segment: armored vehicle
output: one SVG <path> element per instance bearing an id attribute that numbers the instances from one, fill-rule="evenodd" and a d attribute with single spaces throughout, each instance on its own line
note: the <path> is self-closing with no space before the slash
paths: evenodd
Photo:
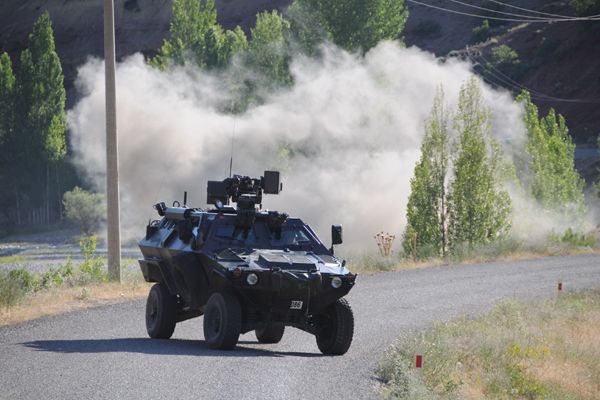
<path id="1" fill-rule="evenodd" d="M 276 211 L 262 210 L 262 194 L 278 194 L 282 188 L 278 171 L 265 171 L 264 176 L 259 178 L 235 175 L 222 181 L 208 181 L 207 202 L 212 209 L 191 208 L 186 205 L 186 193 L 183 203 L 174 202 L 171 208 L 160 202 L 154 206 L 161 219 L 150 222 L 146 228 L 146 236 L 138 243 L 144 257 L 139 262 L 146 282 L 155 282 L 149 293 L 146 308 L 146 327 L 150 338 L 171 338 L 177 322 L 203 315 L 204 338 L 209 347 L 216 349 L 233 349 L 236 345 L 240 335 L 254 330 L 259 343 L 276 343 L 280 341 L 286 327 L 294 327 L 315 335 L 319 350 L 324 354 L 341 355 L 349 349 L 353 337 L 354 321 L 352 309 L 344 297 L 355 284 L 356 278 L 334 254 L 333 245 L 342 243 L 342 227 L 337 225 L 332 226 L 332 246 L 328 249 L 309 226 L 301 220 Z M 229 206 L 230 200 L 236 207 Z"/>

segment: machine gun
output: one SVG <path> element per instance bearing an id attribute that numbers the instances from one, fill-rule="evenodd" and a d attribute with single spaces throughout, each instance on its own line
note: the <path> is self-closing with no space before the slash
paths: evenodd
<path id="1" fill-rule="evenodd" d="M 238 211 L 243 210 L 254 210 L 257 204 L 262 208 L 262 194 L 278 194 L 282 189 L 282 185 L 280 182 L 280 175 L 278 171 L 265 171 L 263 177 L 257 178 L 252 178 L 247 176 L 235 175 L 222 181 L 208 181 L 207 190 L 207 204 L 213 204 L 219 208 L 225 205 L 229 204 L 229 200 L 237 204 Z"/>

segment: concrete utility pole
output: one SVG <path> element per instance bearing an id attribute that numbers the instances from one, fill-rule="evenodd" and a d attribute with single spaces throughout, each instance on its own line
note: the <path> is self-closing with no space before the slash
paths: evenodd
<path id="1" fill-rule="evenodd" d="M 104 0 L 104 35 L 105 57 L 105 81 L 106 103 L 106 138 L 107 164 L 106 168 L 107 176 L 107 231 L 108 265 L 109 277 L 111 281 L 120 281 L 121 275 L 120 265 L 121 261 L 120 218 L 118 166 L 118 151 L 116 109 L 116 71 L 115 40 L 114 7 L 114 0 Z"/>

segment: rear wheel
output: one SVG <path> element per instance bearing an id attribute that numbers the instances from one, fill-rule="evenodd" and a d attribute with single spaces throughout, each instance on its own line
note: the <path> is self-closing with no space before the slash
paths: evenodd
<path id="1" fill-rule="evenodd" d="M 354 326 L 354 321 L 352 309 L 346 299 L 338 299 L 335 303 L 325 309 L 317 318 L 317 328 L 316 339 L 319 350 L 324 354 L 331 355 L 341 355 L 347 352 L 352 342 Z"/>
<path id="2" fill-rule="evenodd" d="M 203 327 L 205 340 L 209 347 L 214 349 L 227 350 L 234 348 L 238 341 L 241 330 L 241 308 L 239 302 L 235 296 L 228 292 L 217 292 L 210 297 L 205 308 Z"/>
<path id="3" fill-rule="evenodd" d="M 255 332 L 257 338 L 260 343 L 264 343 L 269 344 L 277 343 L 281 340 L 285 330 L 285 325 L 274 325 L 270 324 L 263 328 L 256 329 Z"/>
<path id="4" fill-rule="evenodd" d="M 149 293 L 146 306 L 146 326 L 148 334 L 152 338 L 158 338 L 167 339 L 171 337 L 175 329 L 177 312 L 177 300 L 162 283 L 158 283 L 153 285 Z"/>

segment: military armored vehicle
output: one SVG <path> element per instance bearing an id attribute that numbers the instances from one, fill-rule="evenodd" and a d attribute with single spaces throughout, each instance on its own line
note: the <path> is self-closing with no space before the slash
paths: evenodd
<path id="1" fill-rule="evenodd" d="M 352 309 L 344 297 L 355 284 L 356 278 L 334 254 L 333 245 L 342 243 L 342 228 L 338 225 L 332 225 L 332 246 L 328 249 L 310 227 L 300 219 L 279 212 L 261 209 L 263 194 L 278 194 L 282 188 L 278 171 L 267 171 L 259 178 L 235 175 L 222 181 L 209 181 L 207 188 L 209 209 L 187 207 L 186 193 L 182 204 L 175 202 L 171 208 L 160 202 L 154 206 L 161 219 L 152 221 L 146 226 L 146 236 L 138 243 L 144 257 L 139 262 L 146 282 L 156 282 L 151 289 L 146 303 L 146 327 L 150 338 L 170 338 L 178 322 L 203 315 L 204 338 L 209 347 L 223 350 L 235 348 L 240 334 L 254 331 L 259 343 L 278 343 L 287 327 L 294 327 L 315 335 L 319 350 L 324 354 L 341 355 L 349 349 L 353 337 L 354 321 Z"/>

